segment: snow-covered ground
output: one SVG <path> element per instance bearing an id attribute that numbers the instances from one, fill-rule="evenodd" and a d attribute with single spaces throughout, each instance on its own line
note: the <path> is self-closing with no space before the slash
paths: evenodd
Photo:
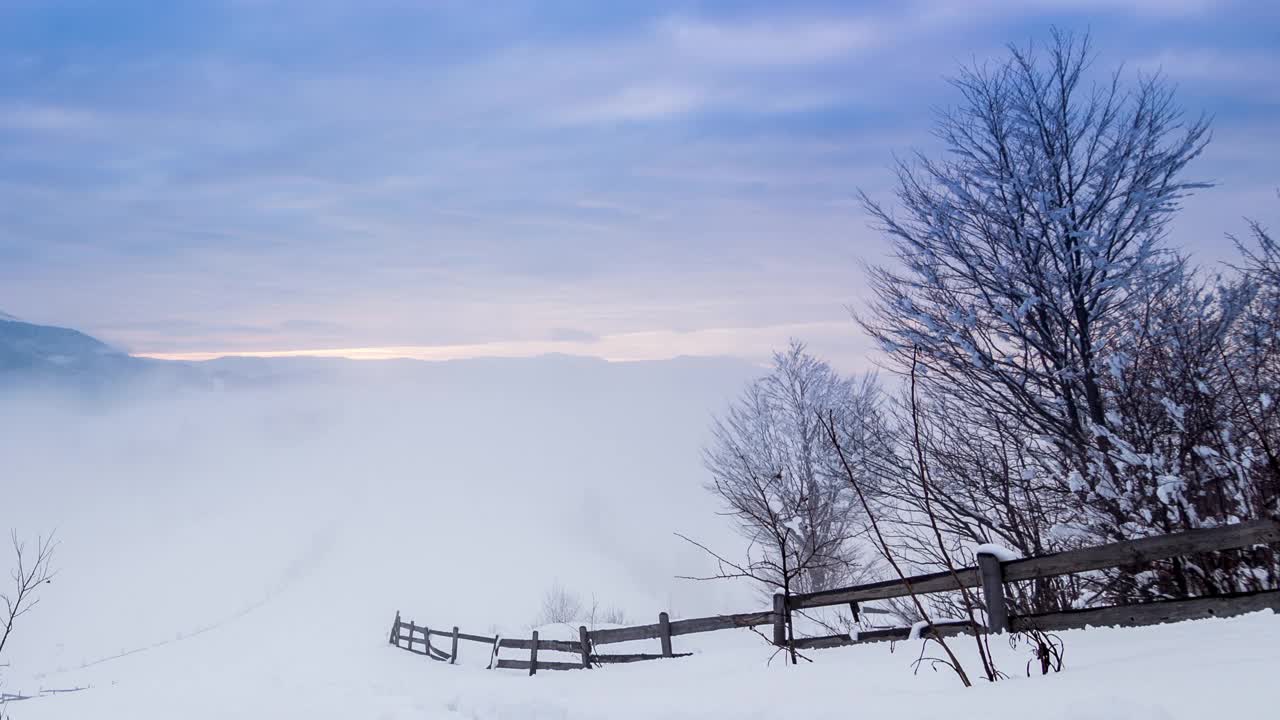
<path id="1" fill-rule="evenodd" d="M 385 640 L 395 610 L 420 623 L 527 638 L 544 591 L 554 583 L 627 612 L 632 623 L 653 622 L 663 609 L 682 617 L 766 608 L 767 602 L 745 588 L 675 581 L 673 575 L 706 571 L 705 557 L 672 537 L 677 530 L 729 549 L 737 542 L 703 489 L 698 454 L 709 415 L 740 387 L 748 369 L 703 363 L 607 367 L 564 360 L 541 366 L 446 368 L 429 380 L 141 398 L 109 406 L 24 401 L 0 403 L 0 449 L 6 503 L 0 523 L 28 535 L 57 526 L 59 574 L 5 649 L 4 693 L 88 687 L 83 691 L 8 704 L 14 720 L 265 718 L 821 718 L 825 717 L 1152 718 L 1263 716 L 1275 701 L 1271 679 L 1280 663 L 1280 619 L 1270 614 L 1153 628 L 1065 633 L 1067 671 L 1051 677 L 1025 677 L 1026 650 L 997 646 L 1008 682 L 966 690 L 947 672 L 911 672 L 919 642 L 810 652 L 815 663 L 786 668 L 757 635 L 742 630 L 676 638 L 676 650 L 697 652 L 688 658 L 528 677 L 517 671 L 485 671 L 488 649 L 464 642 L 461 666 L 451 667 L 390 647 Z"/>
<path id="2" fill-rule="evenodd" d="M 30 701 L 11 707 L 16 719 L 92 718 L 96 720 L 150 718 L 275 718 L 403 720 L 461 718 L 513 720 L 595 718 L 942 718 L 1116 720 L 1267 716 L 1275 702 L 1274 674 L 1280 663 L 1280 619 L 1269 613 L 1143 629 L 1097 629 L 1065 633 L 1067 667 L 1060 675 L 1025 677 L 1026 654 L 996 642 L 1001 668 L 1012 676 L 1006 682 L 963 689 L 952 674 L 924 669 L 915 676 L 910 667 L 920 643 L 883 644 L 810 652 L 815 663 L 792 667 L 766 662 L 770 652 L 756 636 L 739 631 L 678 639 L 679 650 L 706 648 L 693 657 L 572 672 L 543 672 L 532 678 L 517 671 L 486 671 L 487 651 L 479 645 L 463 645 L 463 665 L 453 667 L 386 646 L 377 623 L 346 621 L 325 629 L 292 620 L 284 607 L 200 637 L 93 669 L 47 677 L 49 685 L 92 684 L 92 690 Z"/>

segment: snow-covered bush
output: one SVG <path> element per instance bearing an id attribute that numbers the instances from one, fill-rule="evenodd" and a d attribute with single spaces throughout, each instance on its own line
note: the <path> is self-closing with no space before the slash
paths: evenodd
<path id="1" fill-rule="evenodd" d="M 1268 438 L 1249 422 L 1249 400 L 1257 396 L 1255 389 L 1244 393 L 1242 368 L 1264 359 L 1244 347 L 1239 336 L 1254 290 L 1247 282 L 1202 281 L 1181 267 L 1172 281 L 1150 295 L 1128 332 L 1112 345 L 1103 386 L 1108 405 L 1108 425 L 1094 429 L 1108 443 L 1090 451 L 1091 480 L 1076 489 L 1082 510 L 1073 524 L 1099 539 L 1115 540 L 1215 526 L 1261 516 L 1274 509 L 1274 465 L 1264 456 Z M 1106 595 L 1117 601 L 1275 588 L 1280 579 L 1276 554 L 1266 549 L 1174 559 L 1141 574 L 1137 568 L 1107 574 Z"/>

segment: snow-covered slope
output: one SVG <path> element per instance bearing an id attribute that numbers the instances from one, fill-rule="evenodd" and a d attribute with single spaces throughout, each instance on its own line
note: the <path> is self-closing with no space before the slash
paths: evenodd
<path id="1" fill-rule="evenodd" d="M 1096 629 L 1063 633 L 1068 666 L 1060 675 L 1026 676 L 1027 651 L 996 640 L 992 648 L 1008 680 L 964 689 L 949 671 L 925 664 L 914 674 L 920 643 L 883 644 L 810 652 L 813 662 L 794 667 L 768 662 L 770 650 L 746 630 L 677 639 L 679 651 L 698 651 L 693 657 L 572 672 L 544 672 L 531 678 L 520 672 L 483 670 L 488 651 L 464 644 L 461 665 L 451 667 L 386 646 L 378 625 L 340 616 L 320 625 L 300 619 L 281 603 L 242 623 L 107 665 L 44 677 L 45 687 L 93 686 L 82 692 L 32 700 L 12 708 L 16 717 L 32 720 L 92 717 L 96 720 L 270 718 L 413 720 L 639 720 L 846 719 L 852 717 L 933 720 L 940 718 L 1008 720 L 1193 720 L 1271 716 L 1275 700 L 1272 678 L 1280 662 L 1280 616 L 1265 614 L 1139 629 Z M 971 642 L 952 642 L 976 673 Z"/>

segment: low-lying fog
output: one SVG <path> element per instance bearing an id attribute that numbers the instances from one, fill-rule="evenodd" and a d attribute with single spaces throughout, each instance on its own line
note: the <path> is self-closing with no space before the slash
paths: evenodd
<path id="1" fill-rule="evenodd" d="M 707 558 L 672 535 L 677 530 L 732 549 L 738 541 L 705 490 L 700 455 L 709 421 L 758 369 L 739 361 L 694 359 L 620 365 L 565 356 L 522 360 L 479 360 L 436 364 L 279 361 L 221 364 L 216 387 L 138 384 L 103 397 L 49 391 L 0 395 L 0 457 L 4 489 L 0 525 L 29 538 L 56 528 L 58 574 L 10 640 L 11 677 L 38 677 L 189 637 L 207 628 L 253 627 L 263 647 L 289 639 L 262 637 L 273 627 L 378 643 L 397 609 L 423 623 L 478 632 L 520 630 L 534 621 L 544 592 L 556 582 L 603 607 L 618 606 L 637 622 L 649 622 L 662 609 L 681 615 L 750 609 L 763 603 L 746 588 L 675 580 L 674 575 L 708 570 Z"/>

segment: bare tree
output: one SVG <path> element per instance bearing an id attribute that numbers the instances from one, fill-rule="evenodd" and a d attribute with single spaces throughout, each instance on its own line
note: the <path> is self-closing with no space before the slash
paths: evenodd
<path id="1" fill-rule="evenodd" d="M 20 540 L 16 530 L 10 534 L 15 563 L 10 575 L 11 586 L 0 594 L 4 607 L 0 620 L 2 632 L 0 636 L 0 656 L 12 634 L 17 620 L 35 608 L 40 602 L 39 591 L 42 586 L 50 582 L 55 574 L 52 565 L 53 554 L 57 544 L 53 535 L 37 537 L 34 553 L 28 549 L 26 542 Z"/>
<path id="2" fill-rule="evenodd" d="M 834 455 L 817 418 L 832 414 L 841 428 L 855 426 L 870 413 L 876 401 L 876 389 L 870 379 L 857 384 L 838 375 L 830 366 L 808 353 L 802 343 L 793 341 L 787 351 L 775 353 L 771 373 L 750 385 L 742 397 L 713 425 L 713 441 L 703 455 L 712 479 L 707 488 L 720 497 L 756 556 L 746 564 L 770 592 L 777 586 L 789 592 L 818 590 L 846 583 L 859 568 L 857 551 L 850 541 L 858 530 L 858 512 L 835 473 Z"/>
<path id="3" fill-rule="evenodd" d="M 960 581 L 956 565 L 940 526 L 930 490 L 930 468 L 922 432 L 922 426 L 918 394 L 918 353 L 914 353 L 911 370 L 909 394 L 912 424 L 912 446 L 915 472 L 921 491 L 922 506 L 939 556 L 944 566 L 958 586 L 963 608 L 974 634 L 979 655 L 988 680 L 994 683 L 999 677 L 986 640 L 986 635 L 977 621 L 978 605 L 970 589 Z"/>
<path id="4" fill-rule="evenodd" d="M 914 590 L 879 522 L 859 478 L 860 474 L 856 472 L 842 446 L 838 427 L 833 417 L 828 415 L 825 426 L 830 441 L 838 456 L 839 463 L 851 490 L 864 511 L 875 547 L 904 585 L 915 612 L 922 621 L 931 624 L 930 614 L 921 598 Z M 965 687 L 971 687 L 971 682 L 962 664 L 941 634 L 933 633 L 926 637 L 926 643 L 931 640 L 937 643 L 948 658 L 943 662 L 955 672 Z"/>
<path id="5" fill-rule="evenodd" d="M 1263 224 L 1255 220 L 1249 220 L 1250 240 L 1242 240 L 1233 236 L 1229 236 L 1237 246 L 1245 260 L 1243 270 L 1264 289 L 1268 299 L 1273 300 L 1276 292 L 1280 292 L 1280 245 Z"/>
<path id="6" fill-rule="evenodd" d="M 1246 241 L 1232 237 L 1245 260 L 1242 268 L 1247 297 L 1241 318 L 1228 342 L 1221 349 L 1220 357 L 1226 373 L 1240 426 L 1252 434 L 1264 461 L 1267 487 L 1259 501 L 1271 514 L 1280 515 L 1280 245 L 1260 222 L 1250 221 L 1250 240 Z"/>
<path id="7" fill-rule="evenodd" d="M 773 525 L 771 532 L 776 533 L 773 540 L 780 549 L 777 556 L 758 552 L 760 547 L 754 544 L 747 547 L 744 561 L 735 561 L 725 557 L 703 544 L 681 533 L 674 533 L 678 537 L 703 551 L 716 561 L 717 568 L 714 574 L 701 576 L 677 576 L 678 579 L 702 581 L 744 579 L 767 584 L 780 577 L 780 584 L 775 586 L 775 592 L 781 592 L 785 604 L 789 606 L 792 593 L 792 585 L 798 573 L 793 553 L 793 546 L 788 543 L 790 529 L 782 525 Z M 797 664 L 799 655 L 795 647 L 794 626 L 791 614 L 787 613 L 785 619 L 785 647 L 791 664 Z"/>
<path id="8" fill-rule="evenodd" d="M 1066 516 L 1067 493 L 1037 469 L 1032 449 L 1024 444 L 1025 435 L 1010 417 L 988 409 L 963 406 L 944 393 L 938 393 L 917 378 L 916 393 L 906 392 L 884 405 L 884 414 L 877 420 L 876 443 L 855 460 L 879 514 L 886 522 L 886 533 L 903 562 L 921 571 L 937 571 L 948 564 L 944 553 L 970 561 L 971 547 L 991 542 L 1015 549 L 1027 556 L 1047 554 L 1061 550 L 1064 542 L 1054 534 L 1054 525 Z M 1018 599 L 1023 612 L 1041 612 L 1065 609 L 1078 594 L 1074 577 L 1035 580 Z M 918 472 L 918 445 L 930 459 L 927 474 Z M 950 615 L 962 608 L 952 607 L 944 611 Z"/>
<path id="9" fill-rule="evenodd" d="M 820 590 L 849 583 L 864 570 L 854 538 L 860 531 L 860 509 L 853 503 L 838 472 L 838 463 L 821 418 L 831 416 L 848 443 L 860 441 L 859 427 L 872 415 L 879 391 L 869 377 L 858 383 L 842 377 L 827 364 L 807 352 L 803 343 L 793 340 L 786 351 L 775 353 L 770 373 L 750 385 L 738 401 L 713 425 L 713 441 L 704 452 L 704 463 L 713 478 L 707 487 L 724 501 L 727 514 L 748 543 L 742 561 L 732 561 L 686 536 L 679 536 L 707 552 L 718 561 L 715 575 L 685 579 L 748 579 L 759 583 L 767 593 L 781 592 L 788 606 L 793 593 Z M 786 627 L 789 660 L 795 665 L 794 626 L 789 612 Z"/>

